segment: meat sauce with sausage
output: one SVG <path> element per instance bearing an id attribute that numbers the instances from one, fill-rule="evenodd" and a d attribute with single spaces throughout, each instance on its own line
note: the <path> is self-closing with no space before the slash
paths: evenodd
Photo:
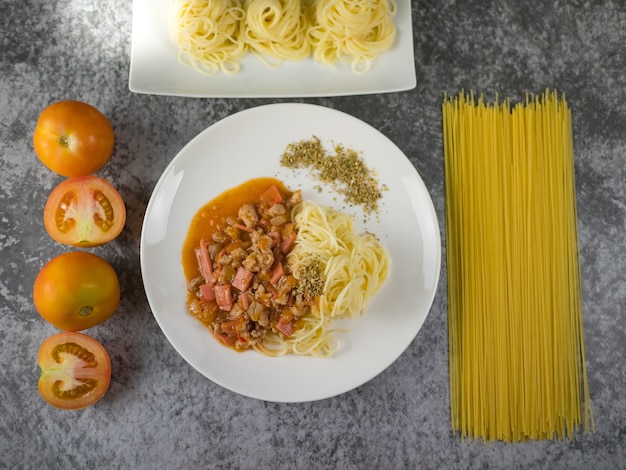
<path id="1" fill-rule="evenodd" d="M 298 229 L 291 219 L 291 209 L 302 200 L 300 192 L 289 192 L 280 181 L 271 178 L 259 178 L 247 182 L 222 194 L 204 206 L 195 216 L 190 227 L 183 251 L 183 265 L 187 282 L 187 310 L 209 328 L 213 335 L 225 345 L 238 350 L 245 350 L 263 341 L 269 330 L 288 338 L 303 324 L 302 317 L 310 312 L 310 300 L 298 293 L 298 282 L 286 264 L 286 257 L 293 247 Z"/>

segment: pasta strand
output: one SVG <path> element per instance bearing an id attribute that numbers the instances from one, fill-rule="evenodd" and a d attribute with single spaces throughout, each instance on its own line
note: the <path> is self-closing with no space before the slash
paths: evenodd
<path id="1" fill-rule="evenodd" d="M 446 97 L 442 106 L 443 118 L 447 244 L 449 357 L 451 426 L 463 439 L 516 442 L 532 439 L 573 438 L 575 431 L 581 427 L 587 432 L 595 428 L 585 362 L 582 301 L 578 246 L 571 112 L 564 97 L 559 98 L 556 92 L 547 91 L 540 97 L 527 96 L 525 103 L 512 106 L 509 100 L 487 105 L 482 98 L 462 92 L 454 99 Z"/>
<path id="2" fill-rule="evenodd" d="M 355 318 L 366 311 L 370 299 L 379 291 L 389 275 L 390 267 L 390 258 L 385 248 L 372 233 L 357 234 L 352 216 L 331 209 L 322 207 L 310 200 L 305 200 L 294 208 L 293 219 L 298 227 L 298 236 L 294 247 L 287 257 L 287 261 L 294 272 L 295 277 L 299 279 L 301 267 L 313 261 L 320 261 L 324 266 L 325 283 L 322 294 L 312 309 L 311 314 L 304 317 L 305 325 L 286 338 L 270 332 L 263 343 L 254 348 L 266 355 L 276 356 L 288 354 L 307 355 L 318 357 L 329 357 L 339 349 L 339 341 L 337 335 L 343 330 L 331 329 L 330 323 L 334 320 Z"/>
<path id="3" fill-rule="evenodd" d="M 239 60 L 249 51 L 270 67 L 277 67 L 284 61 L 301 61 L 312 56 L 316 62 L 330 66 L 340 61 L 349 63 L 354 73 L 363 73 L 370 69 L 373 61 L 378 55 L 391 48 L 395 42 L 396 28 L 392 18 L 396 13 L 396 0 L 171 0 L 170 25 L 171 39 L 178 49 L 178 58 L 181 63 L 192 66 L 201 73 L 212 75 L 220 71 L 227 74 L 236 74 L 241 68 Z"/>

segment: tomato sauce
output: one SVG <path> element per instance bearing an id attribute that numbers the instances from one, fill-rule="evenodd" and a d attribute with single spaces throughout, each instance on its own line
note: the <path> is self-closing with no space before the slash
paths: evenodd
<path id="1" fill-rule="evenodd" d="M 182 251 L 182 263 L 187 283 L 187 311 L 208 327 L 217 340 L 238 350 L 260 347 L 264 342 L 266 334 L 270 332 L 288 337 L 303 324 L 302 317 L 311 311 L 309 300 L 298 288 L 298 282 L 287 263 L 286 258 L 293 247 L 297 236 L 296 224 L 291 220 L 291 211 L 301 199 L 300 192 L 291 192 L 278 180 L 266 177 L 253 179 L 224 192 L 203 206 L 192 219 Z"/>
<path id="2" fill-rule="evenodd" d="M 204 205 L 196 214 L 191 222 L 183 248 L 182 257 L 182 262 L 185 278 L 189 280 L 200 275 L 195 250 L 200 244 L 200 239 L 211 239 L 214 234 L 223 230 L 226 226 L 225 219 L 229 217 L 236 217 L 239 208 L 244 204 L 258 201 L 260 197 L 270 186 L 275 185 L 280 191 L 284 198 L 288 198 L 292 194 L 281 181 L 270 177 L 263 177 L 247 181 L 238 186 L 225 191 Z"/>

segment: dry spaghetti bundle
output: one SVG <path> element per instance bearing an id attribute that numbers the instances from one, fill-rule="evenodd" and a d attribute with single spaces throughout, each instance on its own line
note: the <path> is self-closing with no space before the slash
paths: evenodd
<path id="1" fill-rule="evenodd" d="M 574 432 L 582 426 L 586 432 L 594 427 L 585 361 L 581 285 L 579 268 L 571 112 L 564 97 L 559 98 L 556 92 L 546 92 L 540 97 L 527 97 L 526 102 L 511 107 L 510 101 L 492 104 L 462 93 L 454 99 L 444 99 L 443 108 L 448 286 L 451 426 L 465 438 L 514 442 L 532 439 L 573 438 Z"/>

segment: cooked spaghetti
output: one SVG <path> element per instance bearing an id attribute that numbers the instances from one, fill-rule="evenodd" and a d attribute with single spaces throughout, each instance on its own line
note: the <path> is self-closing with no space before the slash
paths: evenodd
<path id="1" fill-rule="evenodd" d="M 245 13 L 245 39 L 250 51 L 254 53 L 266 64 L 273 67 L 277 66 L 284 60 L 299 61 L 309 57 L 311 48 L 306 36 L 307 26 L 306 16 L 299 0 L 246 0 L 244 5 Z"/>
<path id="2" fill-rule="evenodd" d="M 288 263 L 293 266 L 297 278 L 301 278 L 301 268 L 319 262 L 324 266 L 324 275 L 325 281 L 323 291 L 315 308 L 324 312 L 331 318 L 354 318 L 365 310 L 369 301 L 380 289 L 389 273 L 389 257 L 384 247 L 372 233 L 358 234 L 355 229 L 353 217 L 330 208 L 324 208 L 309 200 L 305 200 L 294 208 L 294 220 L 298 229 L 298 234 L 294 248 L 288 257 Z"/>
<path id="3" fill-rule="evenodd" d="M 579 269 L 571 113 L 565 99 L 547 91 L 542 97 L 527 97 L 526 102 L 512 107 L 509 100 L 490 104 L 462 93 L 454 99 L 445 99 L 442 107 L 444 143 L 448 286 L 451 426 L 464 438 L 516 442 L 530 439 L 573 438 L 574 432 L 582 426 L 586 432 L 594 427 L 585 360 L 581 285 Z"/>
<path id="4" fill-rule="evenodd" d="M 310 26 L 308 32 L 309 40 L 312 46 L 314 59 L 318 62 L 327 65 L 331 65 L 341 61 L 350 63 L 353 72 L 366 72 L 371 66 L 372 60 L 380 54 L 391 48 L 395 41 L 396 35 L 396 27 L 391 17 L 396 13 L 396 5 L 394 0 L 316 0 L 312 3 L 309 15 L 309 22 Z"/>
<path id="5" fill-rule="evenodd" d="M 351 216 L 302 200 L 300 192 L 291 193 L 277 179 L 259 178 L 247 182 L 222 194 L 203 207 L 193 219 L 183 249 L 183 265 L 188 283 L 187 309 L 189 313 L 206 325 L 217 340 L 237 350 L 252 349 L 264 354 L 274 356 L 292 354 L 330 357 L 340 345 L 335 332 L 330 325 L 332 319 L 352 318 L 365 311 L 371 297 L 376 294 L 388 276 L 390 259 L 383 245 L 371 233 L 357 235 Z"/>
<path id="6" fill-rule="evenodd" d="M 246 44 L 243 38 L 243 24 L 244 12 L 239 1 L 235 0 L 172 0 L 170 19 L 171 17 L 170 31 L 173 41 L 178 48 L 178 58 L 181 63 L 191 65 L 197 70 L 205 74 L 212 75 L 220 71 L 229 74 L 237 73 L 240 69 L 239 59 L 246 53 Z"/>
<path id="7" fill-rule="evenodd" d="M 201 73 L 212 75 L 220 71 L 229 74 L 236 74 L 241 68 L 240 59 L 251 51 L 268 66 L 275 67 L 284 61 L 300 61 L 312 56 L 315 61 L 330 66 L 339 61 L 348 62 L 354 72 L 361 73 L 370 69 L 372 61 L 380 54 L 388 50 L 395 42 L 396 28 L 392 18 L 396 12 L 396 0 L 171 0 L 170 29 L 172 40 L 178 49 L 178 58 L 181 63 L 192 66 Z"/>

